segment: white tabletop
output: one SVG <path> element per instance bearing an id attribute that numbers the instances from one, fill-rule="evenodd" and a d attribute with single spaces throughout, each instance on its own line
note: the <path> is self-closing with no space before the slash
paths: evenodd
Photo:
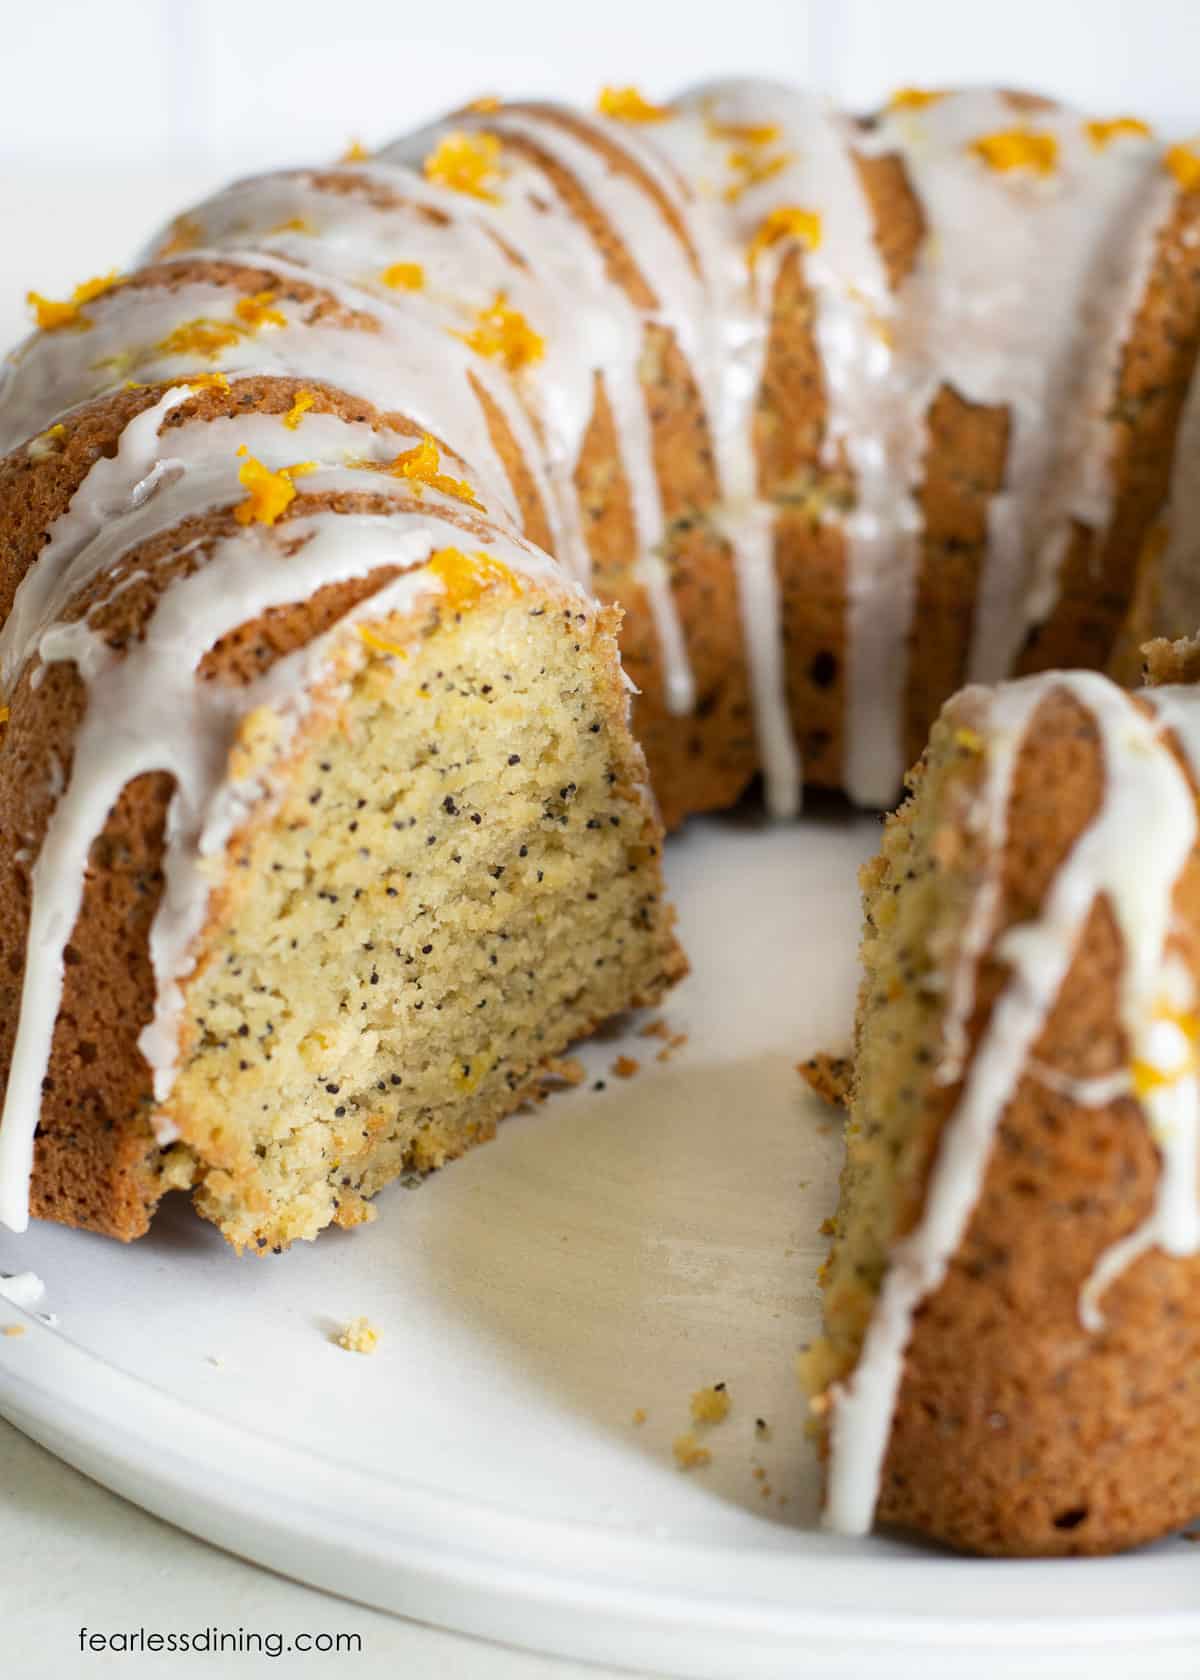
<path id="1" fill-rule="evenodd" d="M 128 1662 L 140 1678 L 211 1671 L 193 1656 L 81 1654 L 80 1628 L 108 1635 L 140 1628 L 165 1634 L 198 1632 L 209 1627 L 292 1639 L 298 1634 L 349 1634 L 361 1637 L 361 1650 L 341 1657 L 315 1653 L 276 1659 L 264 1653 L 210 1658 L 211 1670 L 236 1674 L 333 1674 L 337 1666 L 357 1679 L 435 1675 L 445 1680 L 567 1680 L 567 1676 L 601 1680 L 617 1672 L 524 1653 L 449 1634 L 331 1597 L 241 1561 L 151 1517 L 67 1467 L 0 1420 L 0 1614 L 3 1620 L 3 1672 L 21 1680 L 61 1680 L 68 1675 L 110 1672 Z"/>

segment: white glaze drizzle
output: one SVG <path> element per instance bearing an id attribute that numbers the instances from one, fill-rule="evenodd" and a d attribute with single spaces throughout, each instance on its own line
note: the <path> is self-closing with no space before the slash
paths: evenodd
<path id="1" fill-rule="evenodd" d="M 1101 808 L 1072 846 L 1035 918 L 1006 930 L 994 948 L 1011 971 L 965 1074 L 958 1103 L 942 1132 L 919 1223 L 894 1246 L 857 1365 L 848 1379 L 832 1391 L 831 1455 L 826 1522 L 842 1533 L 865 1533 L 871 1524 L 914 1312 L 941 1284 L 978 1198 L 997 1126 L 1045 1026 L 1094 903 L 1104 896 L 1116 920 L 1124 950 L 1120 1007 L 1131 1060 L 1162 1069 L 1164 1079 L 1140 1099 L 1162 1158 L 1155 1208 L 1148 1222 L 1103 1257 L 1080 1298 L 1080 1319 L 1089 1330 L 1099 1327 L 1098 1302 L 1103 1290 L 1136 1255 L 1154 1244 L 1175 1255 L 1200 1248 L 1195 1155 L 1200 1128 L 1196 1075 L 1181 1063 L 1176 1043 L 1164 1045 L 1162 1006 L 1191 1011 L 1195 1001 L 1190 975 L 1168 952 L 1174 890 L 1197 838 L 1197 813 L 1192 787 L 1166 736 L 1170 729 L 1193 766 L 1200 763 L 1200 699 L 1184 690 L 1146 691 L 1150 715 L 1101 675 L 1057 672 L 1006 685 L 989 698 L 983 730 L 988 755 L 980 824 L 995 872 L 1000 867 L 1013 774 L 1025 735 L 1043 699 L 1060 688 L 1086 708 L 1099 732 L 1105 777 Z M 970 1008 L 970 994 L 955 993 L 951 1011 Z M 969 943 L 974 965 L 987 941 L 974 936 Z"/>

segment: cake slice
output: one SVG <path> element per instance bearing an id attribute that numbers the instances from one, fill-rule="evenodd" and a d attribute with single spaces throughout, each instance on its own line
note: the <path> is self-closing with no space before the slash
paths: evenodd
<path id="1" fill-rule="evenodd" d="M 143 1233 L 164 1190 L 184 1186 L 234 1246 L 259 1252 L 369 1217 L 369 1198 L 397 1175 L 428 1172 L 494 1132 L 569 1044 L 618 1011 L 655 1000 L 684 969 L 661 886 L 661 832 L 627 722 L 629 700 L 616 649 L 617 612 L 597 606 L 501 516 L 487 512 L 463 465 L 409 427 L 331 389 L 274 378 L 214 379 L 125 391 L 84 406 L 0 466 L 0 666 L 7 702 L 0 749 L 0 1075 L 7 1091 L 0 1137 L 0 1218 L 17 1230 L 31 1213 L 128 1239 Z"/>
<path id="2" fill-rule="evenodd" d="M 1200 696 L 1185 687 L 1126 693 L 1096 674 L 1049 674 L 992 689 L 967 689 L 946 706 L 875 861 L 864 870 L 865 932 L 846 1158 L 830 1256 L 823 1272 L 825 1335 L 801 1359 L 827 1452 L 827 1520 L 841 1532 L 863 1533 L 878 1519 L 967 1550 L 1000 1555 L 1111 1552 L 1163 1534 L 1200 1512 L 1200 1223 L 1197 1205 L 1197 982 L 1200 975 L 1200 886 L 1195 767 L 1200 740 Z"/>

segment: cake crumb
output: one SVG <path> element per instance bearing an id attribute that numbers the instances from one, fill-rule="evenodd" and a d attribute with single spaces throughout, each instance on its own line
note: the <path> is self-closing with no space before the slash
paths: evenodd
<path id="1" fill-rule="evenodd" d="M 555 1058 L 547 1061 L 542 1070 L 542 1079 L 571 1086 L 582 1084 L 586 1078 L 586 1071 L 582 1063 L 574 1058 Z"/>
<path id="2" fill-rule="evenodd" d="M 853 1070 L 852 1060 L 849 1056 L 821 1052 L 797 1065 L 797 1070 L 816 1096 L 827 1104 L 842 1109 L 848 1109 Z"/>
<path id="3" fill-rule="evenodd" d="M 755 1419 L 755 1428 L 756 1434 L 761 1438 L 766 1438 L 769 1434 L 769 1427 L 766 1420 L 760 1416 Z"/>
<path id="4" fill-rule="evenodd" d="M 667 1039 L 670 1035 L 670 1030 L 666 1020 L 659 1018 L 650 1022 L 640 1029 L 639 1036 L 645 1038 L 656 1038 Z"/>
<path id="5" fill-rule="evenodd" d="M 614 1075 L 623 1079 L 629 1079 L 635 1076 L 640 1070 L 640 1062 L 636 1059 L 621 1054 L 612 1064 L 611 1071 Z"/>
<path id="6" fill-rule="evenodd" d="M 689 1036 L 686 1032 L 672 1035 L 657 1053 L 656 1060 L 664 1063 L 670 1061 L 679 1050 L 688 1043 Z"/>
<path id="7" fill-rule="evenodd" d="M 728 1414 L 730 1407 L 730 1399 L 724 1382 L 698 1390 L 691 1396 L 690 1408 L 693 1421 L 708 1424 L 714 1424 L 723 1420 Z"/>
<path id="8" fill-rule="evenodd" d="M 349 1321 L 334 1339 L 337 1345 L 345 1350 L 363 1354 L 370 1354 L 376 1351 L 379 1337 L 377 1329 L 366 1317 L 361 1316 Z"/>
<path id="9" fill-rule="evenodd" d="M 639 1426 L 645 1423 L 648 1415 L 646 1409 L 642 1407 L 637 1407 L 632 1414 L 632 1421 L 635 1426 Z"/>
<path id="10" fill-rule="evenodd" d="M 15 1338 L 24 1336 L 26 1332 L 25 1326 L 18 1324 L 11 1324 L 3 1327 L 3 1336 L 10 1338 Z"/>
<path id="11" fill-rule="evenodd" d="M 678 1467 L 683 1470 L 687 1470 L 704 1466 L 711 1462 L 711 1451 L 700 1445 L 693 1433 L 689 1432 L 677 1437 L 673 1442 L 672 1449 Z"/>

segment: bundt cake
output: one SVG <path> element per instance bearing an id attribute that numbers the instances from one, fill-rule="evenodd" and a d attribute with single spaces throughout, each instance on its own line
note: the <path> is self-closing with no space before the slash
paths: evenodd
<path id="1" fill-rule="evenodd" d="M 62 302 L 30 293 L 38 331 L 7 360 L 0 385 L 0 823 L 1 1221 L 17 1229 L 33 1214 L 135 1237 L 166 1188 L 184 1185 L 235 1246 L 261 1251 L 362 1219 L 381 1184 L 437 1165 L 493 1130 L 573 1039 L 616 1010 L 656 999 L 680 972 L 645 764 L 665 823 L 732 804 L 760 773 L 774 813 L 795 811 L 804 781 L 888 805 L 946 698 L 964 682 L 1022 681 L 951 702 L 873 877 L 847 1173 L 828 1280 L 829 1335 L 808 1361 L 827 1403 L 832 1519 L 853 1530 L 880 1516 L 980 1550 L 1102 1550 L 1147 1536 L 1200 1505 L 1193 1132 L 1197 892 L 1191 701 L 1123 691 L 1142 634 L 1192 631 L 1200 504 L 1173 465 L 1200 342 L 1200 152 L 1160 147 L 1136 119 L 1091 120 L 1027 94 L 905 90 L 867 121 L 772 84 L 736 82 L 654 106 L 630 88 L 605 90 L 598 115 L 487 99 L 372 156 L 247 180 L 175 219 L 132 273 L 87 281 Z"/>
<path id="2" fill-rule="evenodd" d="M 861 1534 L 876 1517 L 971 1551 L 1005 1554 L 1103 1553 L 1160 1535 L 1200 1513 L 1200 826 L 1200 689 L 1168 686 L 1128 694 L 1099 674 L 1069 672 L 964 691 L 946 706 L 876 861 L 864 871 L 863 971 L 851 1081 L 846 1162 L 824 1285 L 826 1336 L 802 1358 L 826 1437 L 828 1518 L 837 1529 Z M 1188 656 L 1158 650 L 1158 675 L 1180 675 Z"/>

